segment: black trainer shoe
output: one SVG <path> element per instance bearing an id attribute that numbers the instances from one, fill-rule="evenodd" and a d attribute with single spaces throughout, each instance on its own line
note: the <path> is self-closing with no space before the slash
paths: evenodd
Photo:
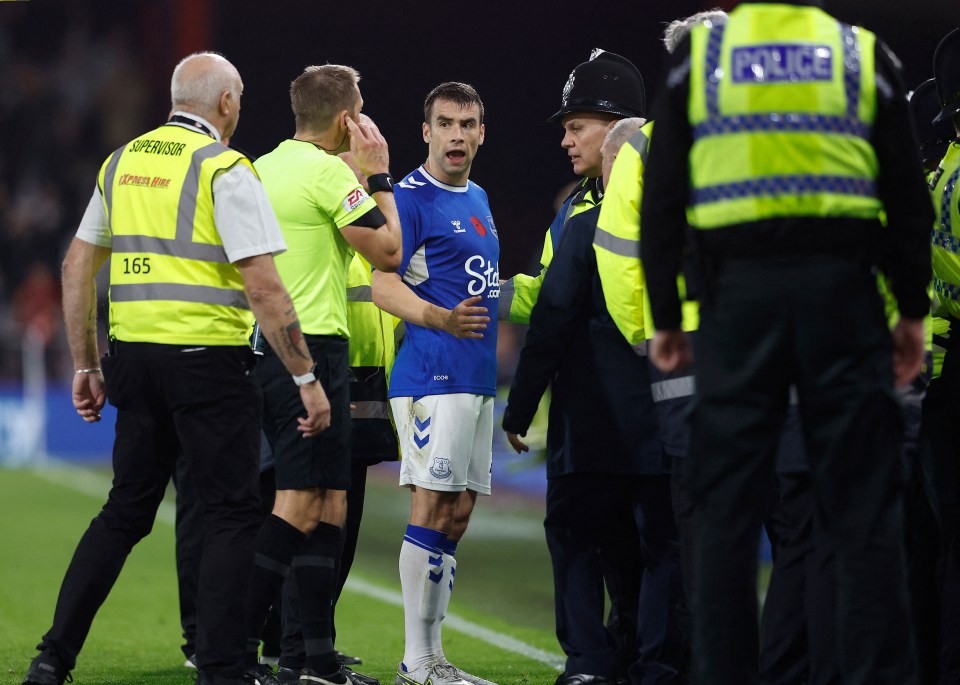
<path id="1" fill-rule="evenodd" d="M 346 655 L 338 651 L 335 651 L 337 662 L 341 665 L 345 665 L 349 666 L 354 665 L 358 665 L 362 664 L 362 659 L 358 657 Z"/>
<path id="2" fill-rule="evenodd" d="M 279 685 L 279 682 L 270 666 L 265 664 L 257 664 L 256 666 L 249 668 L 243 673 L 249 685 Z"/>
<path id="3" fill-rule="evenodd" d="M 363 685 L 358 681 L 354 681 L 346 667 L 342 666 L 337 672 L 332 674 L 321 675 L 309 668 L 302 669 L 300 674 L 299 685 Z"/>
<path id="4" fill-rule="evenodd" d="M 73 682 L 70 672 L 63 668 L 58 658 L 51 652 L 45 650 L 32 660 L 24 679 L 22 685 L 61 685 L 65 682 Z"/>
<path id="5" fill-rule="evenodd" d="M 276 678 L 281 685 L 291 683 L 298 683 L 300 675 L 300 668 L 295 668 L 297 669 L 280 666 L 277 671 Z"/>

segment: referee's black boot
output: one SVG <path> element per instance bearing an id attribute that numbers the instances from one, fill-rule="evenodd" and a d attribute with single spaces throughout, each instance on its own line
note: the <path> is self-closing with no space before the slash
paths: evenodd
<path id="1" fill-rule="evenodd" d="M 266 664 L 257 664 L 256 666 L 249 668 L 244 672 L 245 682 L 249 685 L 279 685 L 279 681 L 270 666 Z"/>
<path id="2" fill-rule="evenodd" d="M 63 665 L 53 650 L 47 648 L 32 660 L 22 685 L 61 685 L 65 682 L 72 682 L 72 677 L 69 671 Z"/>

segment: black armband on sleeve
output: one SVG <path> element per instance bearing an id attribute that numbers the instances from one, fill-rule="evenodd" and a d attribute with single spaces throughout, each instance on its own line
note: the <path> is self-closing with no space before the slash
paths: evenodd
<path id="1" fill-rule="evenodd" d="M 377 229 L 386 224 L 386 218 L 379 207 L 373 207 L 359 218 L 351 223 L 351 225 L 366 227 L 373 229 Z"/>

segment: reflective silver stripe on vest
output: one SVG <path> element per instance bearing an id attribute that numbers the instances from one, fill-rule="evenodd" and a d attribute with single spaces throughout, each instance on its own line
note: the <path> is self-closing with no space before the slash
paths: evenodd
<path id="1" fill-rule="evenodd" d="M 626 142 L 637 151 L 644 166 L 646 166 L 647 159 L 649 151 L 649 139 L 645 133 L 642 130 L 637 132 Z"/>
<path id="2" fill-rule="evenodd" d="M 184 242 L 177 239 L 158 238 L 140 235 L 120 235 L 113 237 L 112 246 L 112 251 L 116 253 L 142 253 L 160 254 L 180 258 L 217 263 L 230 263 L 222 245 L 207 244 L 190 241 Z"/>
<path id="3" fill-rule="evenodd" d="M 713 26 L 710 30 L 707 42 L 705 58 L 705 102 L 708 116 L 712 118 L 720 115 L 718 95 L 719 83 L 723 76 L 723 72 L 720 66 L 720 51 L 726 23 L 720 23 Z"/>
<path id="4" fill-rule="evenodd" d="M 930 232 L 932 245 L 953 252 L 949 247 L 954 244 L 951 208 L 956 187 L 960 173 L 960 168 L 957 168 L 946 181 L 941 199 L 940 210 L 940 232 L 934 229 Z M 956 301 L 960 301 L 960 285 L 945 280 L 934 275 L 933 282 L 934 293 L 939 297 Z"/>
<path id="5" fill-rule="evenodd" d="M 669 400 L 691 397 L 694 393 L 695 387 L 695 383 L 694 376 L 685 376 L 677 378 L 671 379 L 651 383 L 651 391 L 654 402 L 661 402 Z"/>
<path id="6" fill-rule="evenodd" d="M 405 322 L 401 320 L 394 328 L 394 338 L 395 350 L 400 348 L 401 345 L 405 336 Z"/>
<path id="7" fill-rule="evenodd" d="M 631 347 L 637 356 L 645 357 L 648 356 L 648 341 L 645 340 L 639 343 L 633 344 L 632 343 Z"/>
<path id="8" fill-rule="evenodd" d="M 788 133 L 820 133 L 856 136 L 865 139 L 869 138 L 872 128 L 869 124 L 860 121 L 857 117 L 814 114 L 798 112 L 770 112 L 713 117 L 694 126 L 694 140 L 697 141 L 707 137 L 753 131 Z"/>
<path id="9" fill-rule="evenodd" d="M 639 259 L 639 247 L 640 241 L 618 237 L 598 227 L 595 232 L 594 245 L 601 247 L 619 256 L 631 258 Z"/>
<path id="10" fill-rule="evenodd" d="M 948 178 L 945 183 L 943 193 L 941 197 L 940 214 L 940 230 L 946 234 L 952 234 L 952 219 L 951 208 L 953 196 L 960 172 L 960 166 Z"/>
<path id="11" fill-rule="evenodd" d="M 952 253 L 960 253 L 960 237 L 956 236 L 950 233 L 935 228 L 931 230 L 931 242 L 933 246 L 939 247 Z"/>
<path id="12" fill-rule="evenodd" d="M 942 298 L 960 302 L 960 285 L 954 284 L 935 276 L 933 279 L 933 289 L 936 295 Z"/>
<path id="13" fill-rule="evenodd" d="M 194 152 L 182 186 L 177 212 L 176 234 L 174 239 L 137 235 L 113 235 L 112 250 L 116 253 L 142 252 L 216 263 L 230 263 L 223 246 L 193 241 L 194 224 L 199 190 L 199 178 L 203 162 L 230 149 L 220 143 L 214 141 Z M 104 186 L 111 188 L 116 171 L 116 164 L 111 168 L 112 160 L 105 172 Z M 112 221 L 112 190 L 110 197 L 104 197 Z"/>
<path id="14" fill-rule="evenodd" d="M 225 152 L 229 149 L 221 143 L 215 141 L 194 151 L 182 188 L 178 208 L 176 235 L 177 244 L 192 245 L 192 241 L 199 188 L 199 179 L 203 162 Z M 225 251 L 223 257 L 226 262 Z"/>
<path id="15" fill-rule="evenodd" d="M 387 402 L 379 401 L 351 401 L 351 404 L 355 406 L 355 409 L 351 411 L 351 419 L 378 419 L 389 420 L 388 407 Z"/>
<path id="16" fill-rule="evenodd" d="M 372 286 L 367 285 L 349 287 L 346 291 L 348 302 L 373 302 L 372 293 Z"/>
<path id="17" fill-rule="evenodd" d="M 114 284 L 110 286 L 110 297 L 112 302 L 127 302 L 161 300 L 191 302 L 231 307 L 241 309 L 250 310 L 249 304 L 243 291 L 207 286 L 170 283 L 143 283 L 141 284 Z"/>
<path id="18" fill-rule="evenodd" d="M 797 195 L 826 193 L 873 198 L 877 197 L 877 183 L 871 179 L 842 176 L 802 175 L 760 177 L 699 188 L 690 188 L 690 205 L 705 204 L 746 198 L 763 197 L 775 197 L 786 194 Z"/>
<path id="19" fill-rule="evenodd" d="M 500 294 L 498 302 L 498 320 L 510 321 L 510 313 L 515 294 L 514 282 L 513 278 L 500 282 Z"/>
<path id="20" fill-rule="evenodd" d="M 851 118 L 858 118 L 861 72 L 861 62 L 860 45 L 853 26 L 839 22 L 841 44 L 843 49 L 844 83 L 847 111 L 847 116 Z"/>
<path id="21" fill-rule="evenodd" d="M 125 146 L 115 151 L 107 163 L 104 171 L 103 194 L 103 198 L 107 213 L 108 218 L 112 221 L 113 180 L 115 177 L 120 158 L 125 148 Z"/>

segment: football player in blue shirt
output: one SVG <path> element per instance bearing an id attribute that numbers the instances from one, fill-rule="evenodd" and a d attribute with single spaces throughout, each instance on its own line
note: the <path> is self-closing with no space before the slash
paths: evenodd
<path id="1" fill-rule="evenodd" d="M 402 452 L 400 485 L 410 487 L 412 498 L 410 522 L 402 544 L 399 563 L 405 615 L 405 653 L 398 669 L 397 685 L 467 685 L 493 685 L 451 666 L 443 654 L 440 628 L 453 588 L 456 546 L 465 531 L 478 494 L 490 495 L 494 395 L 496 390 L 496 324 L 488 328 L 490 310 L 496 311 L 499 294 L 499 241 L 485 192 L 468 178 L 472 161 L 484 139 L 483 105 L 476 91 L 465 83 L 443 83 L 426 96 L 422 139 L 429 145 L 427 161 L 394 185 L 402 229 L 403 259 L 397 273 L 373 272 L 373 298 L 377 306 L 407 321 L 406 335 L 392 372 L 389 394 Z"/>

